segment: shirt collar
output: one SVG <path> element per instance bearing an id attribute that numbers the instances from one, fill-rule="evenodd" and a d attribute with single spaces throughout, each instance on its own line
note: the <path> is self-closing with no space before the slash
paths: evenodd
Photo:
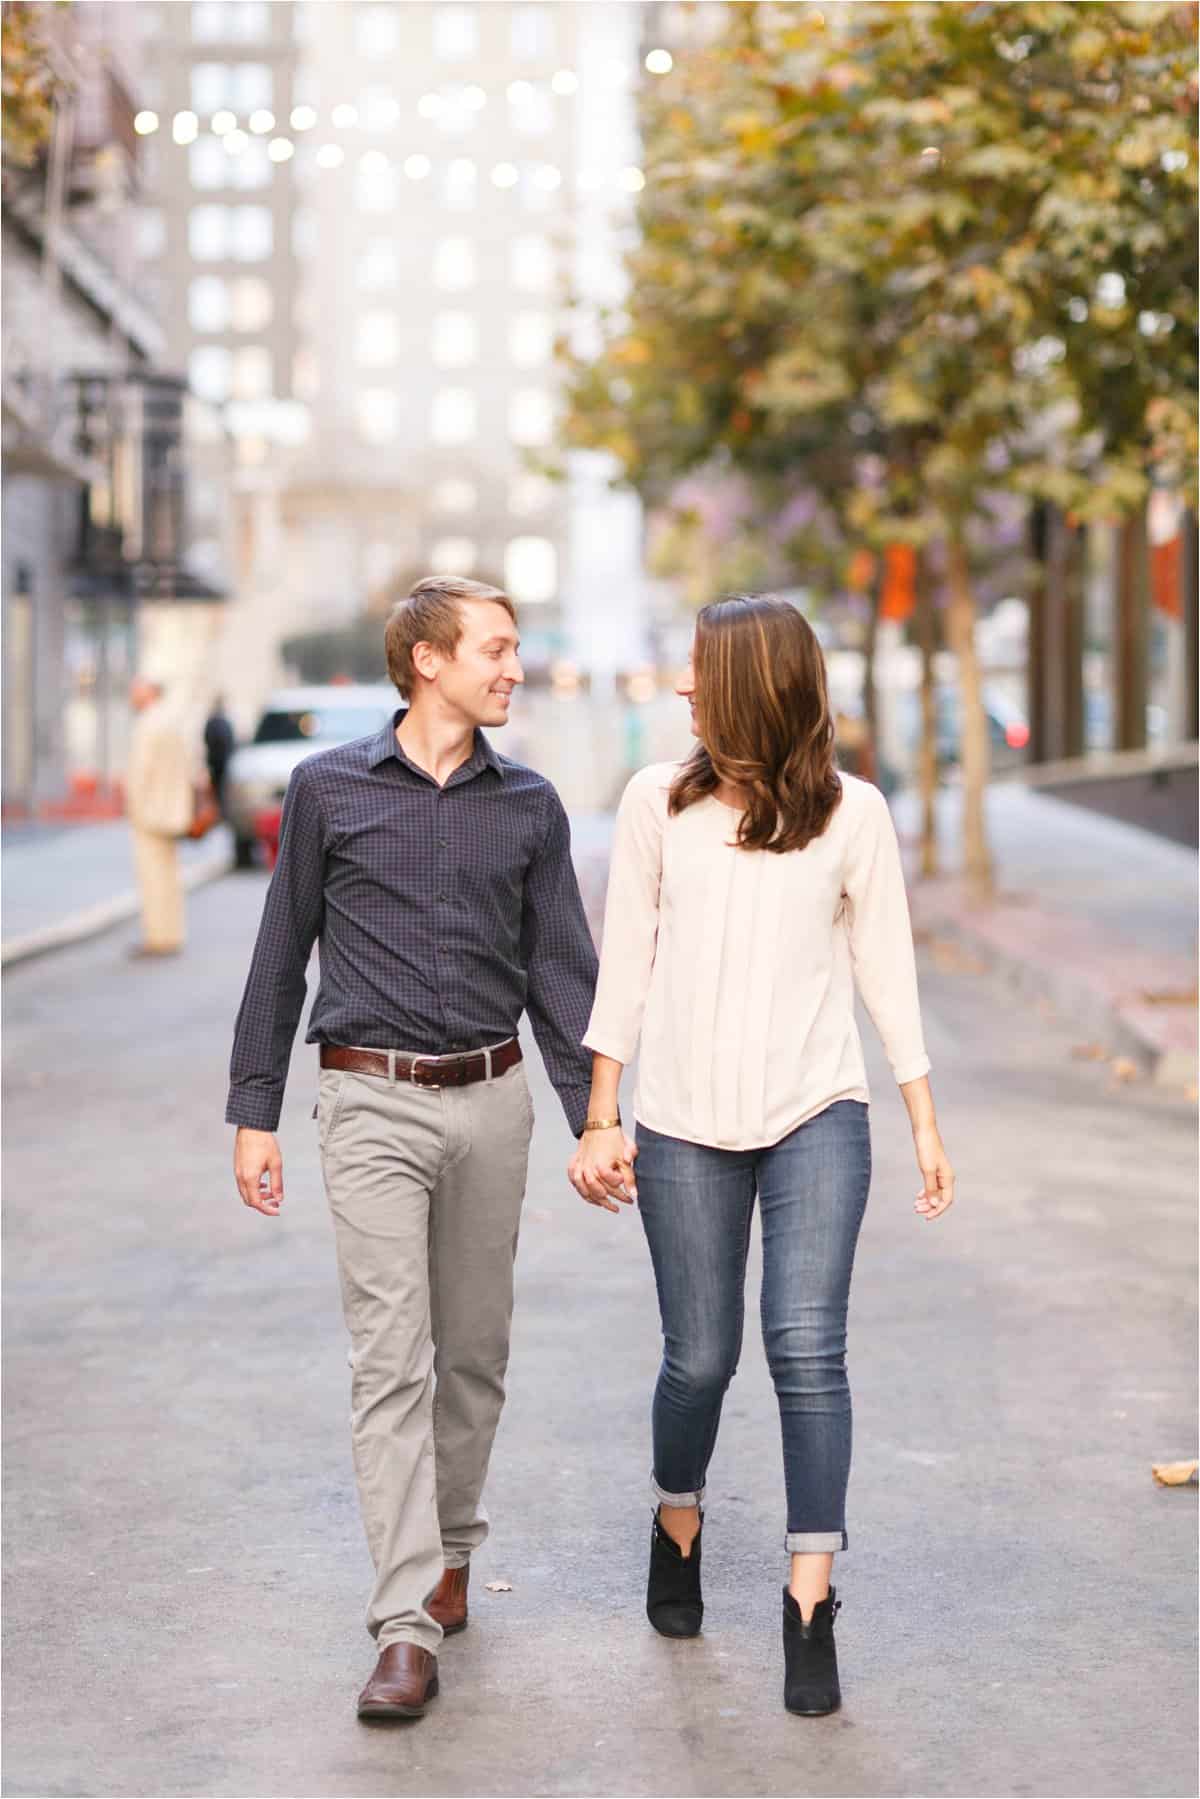
<path id="1" fill-rule="evenodd" d="M 395 732 L 407 714 L 408 708 L 398 708 L 381 729 L 370 757 L 370 767 L 377 767 L 391 756 L 410 766 L 415 766 L 403 753 L 396 739 Z M 474 750 L 471 757 L 454 774 L 462 772 L 477 773 L 489 765 L 503 780 L 504 774 L 503 762 L 494 747 L 478 727 L 474 734 Z"/>

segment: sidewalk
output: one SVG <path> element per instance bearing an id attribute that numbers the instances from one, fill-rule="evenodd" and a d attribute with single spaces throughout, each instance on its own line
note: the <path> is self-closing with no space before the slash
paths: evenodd
<path id="1" fill-rule="evenodd" d="M 989 907 L 975 907 L 955 874 L 921 882 L 916 873 L 919 803 L 912 791 L 894 796 L 893 813 L 904 851 L 915 935 L 945 962 L 965 955 L 1004 977 L 1036 1002 L 1050 1005 L 1081 1034 L 1080 1054 L 1113 1055 L 1165 1084 L 1188 1087 L 1197 1079 L 1197 859 L 1192 850 L 1009 781 L 993 785 L 988 795 L 988 821 L 996 868 L 997 898 Z M 573 841 L 586 906 L 597 935 L 601 924 L 612 821 L 600 814 L 573 818 Z M 946 788 L 939 794 L 938 829 L 943 861 L 951 866 L 958 855 L 960 792 Z"/>
<path id="2" fill-rule="evenodd" d="M 139 910 L 128 824 L 124 820 L 82 823 L 37 823 L 6 825 L 0 838 L 0 889 L 2 893 L 2 924 L 0 928 L 0 964 L 5 966 L 80 941 L 137 916 Z M 224 825 L 199 842 L 180 845 L 184 884 L 188 890 L 225 873 L 232 865 L 234 848 Z"/>

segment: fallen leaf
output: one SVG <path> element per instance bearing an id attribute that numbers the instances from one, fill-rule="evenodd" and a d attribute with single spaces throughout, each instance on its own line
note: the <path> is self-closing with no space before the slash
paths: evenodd
<path id="1" fill-rule="evenodd" d="M 1137 1063 L 1127 1058 L 1115 1058 L 1112 1064 L 1111 1072 L 1114 1080 L 1118 1082 L 1128 1083 L 1138 1079 L 1140 1072 Z"/>
<path id="2" fill-rule="evenodd" d="M 1152 1465 L 1152 1474 L 1159 1484 L 1170 1486 L 1196 1484 L 1199 1478 L 1200 1462 L 1192 1461 Z"/>
<path id="3" fill-rule="evenodd" d="M 503 1592 L 510 1592 L 513 1590 L 512 1583 L 504 1580 L 489 1581 L 485 1583 L 485 1589 L 490 1592 L 496 1593 Z"/>

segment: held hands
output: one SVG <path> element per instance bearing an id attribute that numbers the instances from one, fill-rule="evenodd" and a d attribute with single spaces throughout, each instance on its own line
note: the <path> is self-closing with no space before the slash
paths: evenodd
<path id="1" fill-rule="evenodd" d="M 930 1125 L 914 1130 L 914 1144 L 924 1184 L 914 1203 L 914 1210 L 928 1222 L 943 1215 L 954 1202 L 954 1174 L 936 1126 Z"/>
<path id="2" fill-rule="evenodd" d="M 638 1153 L 636 1146 L 618 1125 L 604 1130 L 584 1131 L 578 1149 L 568 1165 L 568 1176 L 573 1187 L 585 1201 L 614 1213 L 619 1211 L 617 1201 L 629 1205 L 637 1199 L 637 1191 L 633 1165 Z"/>
<path id="3" fill-rule="evenodd" d="M 278 1216 L 283 1198 L 282 1158 L 276 1138 L 272 1132 L 239 1127 L 235 1137 L 234 1168 L 237 1185 L 244 1204 L 268 1216 Z"/>

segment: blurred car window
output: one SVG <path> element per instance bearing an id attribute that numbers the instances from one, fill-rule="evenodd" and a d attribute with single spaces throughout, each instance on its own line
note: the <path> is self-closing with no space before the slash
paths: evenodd
<path id="1" fill-rule="evenodd" d="M 254 743 L 320 742 L 340 743 L 368 733 L 382 724 L 382 713 L 375 706 L 357 706 L 268 711 L 262 716 L 254 736 Z"/>

